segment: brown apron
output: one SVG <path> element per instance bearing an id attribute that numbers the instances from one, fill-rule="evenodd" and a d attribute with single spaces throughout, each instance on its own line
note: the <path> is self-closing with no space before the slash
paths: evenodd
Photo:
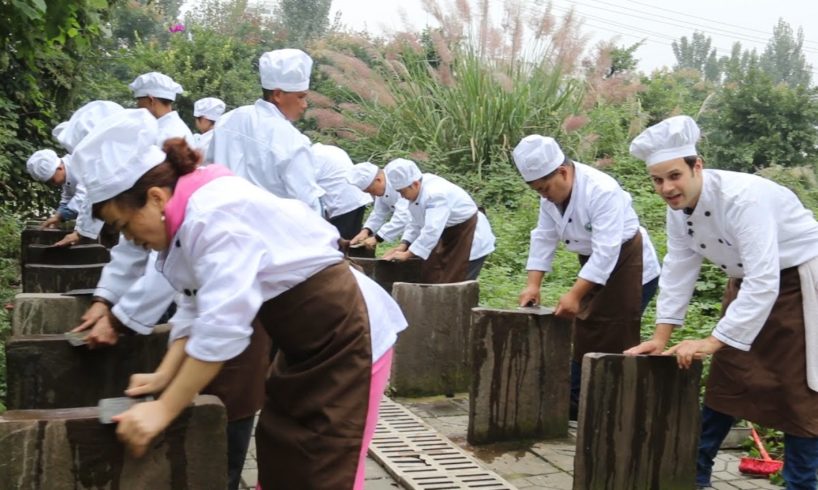
<path id="1" fill-rule="evenodd" d="M 640 343 L 642 275 L 643 270 L 642 257 L 642 235 L 638 230 L 635 236 L 622 244 L 617 261 L 605 285 L 597 285 L 582 299 L 580 310 L 573 322 L 573 360 L 580 362 L 584 354 L 589 352 L 620 353 L 629 348 Z M 580 263 L 584 265 L 588 261 L 589 256 L 580 256 Z"/>
<path id="2" fill-rule="evenodd" d="M 800 437 L 818 437 L 818 394 L 808 388 L 806 377 L 805 337 L 801 288 L 797 266 L 781 271 L 779 295 L 768 318 L 748 352 L 725 346 L 715 353 L 712 359 L 704 403 L 712 409 L 740 419 L 744 419 Z M 723 312 L 736 297 L 741 285 L 741 279 L 730 279 L 724 294 Z"/>
<path id="3" fill-rule="evenodd" d="M 348 264 L 344 262 L 329 267 L 262 305 L 257 317 L 279 349 L 266 382 L 267 398 L 256 429 L 259 481 L 263 490 L 352 489 L 358 464 L 368 407 L 372 363 L 369 321 L 363 297 Z"/>
<path id="4" fill-rule="evenodd" d="M 421 282 L 425 283 L 436 284 L 460 282 L 466 280 L 470 255 L 478 218 L 477 213 L 462 223 L 445 228 L 437 244 L 422 265 Z"/>
<path id="5" fill-rule="evenodd" d="M 225 363 L 219 373 L 208 386 L 202 390 L 202 394 L 209 394 L 217 396 L 226 407 L 228 421 L 240 420 L 254 415 L 263 406 L 264 398 L 264 383 L 269 365 L 270 338 L 257 321 L 253 325 L 254 330 L 249 345 L 241 354 Z"/>

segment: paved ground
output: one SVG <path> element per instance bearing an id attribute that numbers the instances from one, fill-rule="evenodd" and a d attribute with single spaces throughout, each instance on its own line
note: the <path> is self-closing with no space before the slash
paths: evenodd
<path id="1" fill-rule="evenodd" d="M 464 394 L 453 398 L 437 397 L 418 399 L 396 399 L 434 428 L 482 462 L 486 467 L 501 475 L 520 489 L 559 490 L 570 490 L 572 486 L 573 461 L 575 450 L 574 430 L 569 438 L 521 446 L 517 445 L 499 444 L 478 447 L 470 446 L 466 441 L 468 417 L 468 399 Z M 765 479 L 751 478 L 738 472 L 738 463 L 743 453 L 739 451 L 722 451 L 717 457 L 713 478 L 713 488 L 717 490 L 781 489 Z M 400 488 L 399 484 L 381 467 L 370 458 L 367 462 L 365 490 L 383 490 Z M 255 446 L 252 441 L 243 476 L 242 490 L 253 489 L 257 478 Z"/>

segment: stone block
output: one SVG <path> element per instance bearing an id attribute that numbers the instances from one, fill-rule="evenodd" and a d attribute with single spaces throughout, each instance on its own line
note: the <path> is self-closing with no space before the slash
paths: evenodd
<path id="1" fill-rule="evenodd" d="M 56 409 L 95 406 L 100 398 L 123 396 L 131 374 L 155 371 L 167 349 L 169 326 L 160 324 L 151 335 L 125 335 L 120 337 L 116 345 L 91 350 L 86 346 L 74 347 L 61 335 L 42 335 L 11 337 L 6 343 L 7 389 L 7 405 L 9 409 Z"/>
<path id="2" fill-rule="evenodd" d="M 479 287 L 476 280 L 449 284 L 427 284 L 395 283 L 392 295 L 403 311 L 409 326 L 400 336 L 400 341 L 396 344 L 390 384 L 399 396 L 411 396 L 451 394 L 468 390 L 470 381 L 468 338 L 471 320 L 471 309 L 477 306 L 479 295 Z"/>
<path id="3" fill-rule="evenodd" d="M 404 262 L 393 262 L 380 259 L 357 257 L 350 257 L 350 260 L 361 267 L 366 275 L 382 286 L 385 290 L 391 294 L 393 289 L 393 284 L 398 282 L 415 283 L 419 282 L 421 277 L 421 268 L 423 261 L 419 259 L 411 259 Z"/>
<path id="4" fill-rule="evenodd" d="M 56 228 L 40 229 L 38 225 L 29 224 L 29 225 L 21 231 L 21 253 L 25 255 L 29 245 L 35 244 L 50 245 L 55 243 L 71 232 L 71 230 Z"/>
<path id="5" fill-rule="evenodd" d="M 376 253 L 375 249 L 370 249 L 366 247 L 357 247 L 353 248 L 349 248 L 347 254 L 349 258 L 375 258 L 375 253 Z"/>
<path id="6" fill-rule="evenodd" d="M 583 357 L 576 455 L 574 466 L 574 490 L 619 489 L 695 489 L 695 466 L 700 425 L 699 388 L 702 364 L 698 361 L 688 370 L 678 368 L 675 357 L 666 356 L 631 356 L 591 353 Z"/>
<path id="7" fill-rule="evenodd" d="M 53 293 L 20 293 L 15 296 L 12 314 L 12 335 L 17 336 L 27 335 L 58 334 L 63 333 L 81 322 L 81 317 L 90 305 L 91 296 L 69 296 Z"/>
<path id="8" fill-rule="evenodd" d="M 471 383 L 469 403 L 468 441 L 474 445 L 500 441 L 565 437 L 568 432 L 570 378 L 571 322 L 555 317 L 550 308 L 523 308 L 516 310 L 504 310 L 475 308 L 473 312 L 471 334 Z"/>
<path id="9" fill-rule="evenodd" d="M 217 397 L 205 395 L 196 397 L 193 405 L 182 412 L 168 428 L 154 440 L 146 454 L 139 459 L 132 457 L 115 435 L 116 425 L 100 425 L 96 407 L 55 410 L 13 410 L 4 413 L 0 418 L 0 478 L 2 488 L 64 490 L 130 489 L 171 490 L 224 490 L 227 486 L 226 411 Z"/>
<path id="10" fill-rule="evenodd" d="M 95 243 L 89 244 L 76 245 L 69 247 L 53 247 L 48 245 L 36 244 L 29 245 L 26 255 L 26 264 L 32 264 L 61 265 L 74 265 L 107 263 L 110 259 L 110 252 L 102 245 Z"/>
<path id="11" fill-rule="evenodd" d="M 77 265 L 54 265 L 34 264 L 30 263 L 22 266 L 23 292 L 30 293 L 60 293 L 78 289 L 94 289 L 98 282 L 105 263 Z"/>

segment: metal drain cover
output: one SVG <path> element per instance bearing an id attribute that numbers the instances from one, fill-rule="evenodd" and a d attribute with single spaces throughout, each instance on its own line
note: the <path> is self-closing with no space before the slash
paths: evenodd
<path id="1" fill-rule="evenodd" d="M 503 489 L 512 490 L 516 488 L 498 475 L 480 466 L 473 458 L 429 426 L 407 409 L 385 396 L 380 404 L 380 414 L 377 429 L 369 449 L 369 454 L 406 488 L 423 490 L 470 489 Z"/>

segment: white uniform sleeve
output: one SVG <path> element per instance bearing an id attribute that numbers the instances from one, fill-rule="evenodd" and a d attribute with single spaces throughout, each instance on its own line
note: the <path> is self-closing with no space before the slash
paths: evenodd
<path id="1" fill-rule="evenodd" d="M 145 269 L 145 273 L 138 278 L 114 306 L 111 311 L 114 316 L 127 327 L 141 334 L 146 334 L 150 333 L 158 321 L 174 300 L 176 293 L 165 277 L 155 268 L 157 252 L 152 252 L 149 257 Z"/>
<path id="2" fill-rule="evenodd" d="M 114 304 L 126 293 L 132 284 L 144 274 L 149 252 L 121 236 L 118 244 L 111 249 L 111 258 L 109 263 L 104 267 L 94 295 L 101 297 Z"/>
<path id="3" fill-rule="evenodd" d="M 703 257 L 688 247 L 684 227 L 674 223 L 671 217 L 671 210 L 668 208 L 667 250 L 662 267 L 659 283 L 659 292 L 657 303 L 656 323 L 662 323 L 674 325 L 682 325 L 688 308 L 701 267 Z"/>
<path id="4" fill-rule="evenodd" d="M 304 202 L 320 215 L 322 215 L 322 207 L 320 199 L 325 193 L 316 182 L 315 177 L 315 171 L 311 161 L 312 157 L 311 151 L 308 147 L 304 147 L 297 150 L 290 159 L 283 161 L 277 165 L 279 176 L 285 187 L 289 195 Z"/>
<path id="5" fill-rule="evenodd" d="M 530 233 L 530 244 L 528 260 L 526 266 L 526 270 L 535 271 L 550 272 L 553 259 L 559 239 L 559 235 L 556 229 L 556 224 L 546 211 L 541 199 L 537 227 Z"/>
<path id="6" fill-rule="evenodd" d="M 411 244 L 408 250 L 417 256 L 426 260 L 439 241 L 451 213 L 451 209 L 444 194 L 433 193 L 429 195 L 424 212 L 424 223 L 416 239 L 411 240 Z"/>
<path id="7" fill-rule="evenodd" d="M 731 208 L 726 215 L 726 224 L 734 227 L 744 275 L 737 297 L 728 307 L 723 318 L 717 324 L 712 335 L 726 344 L 740 350 L 747 351 L 765 323 L 779 294 L 780 274 L 776 213 L 765 203 L 752 200 Z M 763 199 L 765 196 L 756 196 L 755 199 Z"/>
<path id="8" fill-rule="evenodd" d="M 373 209 L 363 226 L 363 228 L 368 228 L 375 234 L 389 218 L 393 210 L 380 198 L 376 198 L 374 204 Z"/>
<path id="9" fill-rule="evenodd" d="M 229 360 L 241 353 L 249 344 L 253 329 L 251 324 L 263 302 L 262 289 L 258 271 L 262 270 L 271 260 L 267 246 L 254 231 L 236 224 L 235 216 L 224 216 L 214 212 L 208 223 L 192 222 L 182 248 L 193 268 L 198 288 L 195 298 L 197 314 L 191 325 L 186 351 L 190 356 L 200 360 L 214 362 Z M 229 229 L 221 224 L 230 223 Z"/>
<path id="10" fill-rule="evenodd" d="M 391 219 L 377 230 L 376 233 L 387 242 L 395 240 L 402 234 L 412 219 L 408 209 L 409 201 L 401 198 L 396 203 Z"/>
<path id="11" fill-rule="evenodd" d="M 196 303 L 192 297 L 181 295 L 177 295 L 177 309 L 174 315 L 170 318 L 169 323 L 171 327 L 169 338 L 169 344 L 181 338 L 189 337 L 191 332 L 192 326 L 197 314 Z"/>
<path id="12" fill-rule="evenodd" d="M 77 184 L 76 192 L 72 201 L 76 202 L 78 215 L 76 219 L 75 231 L 81 235 L 88 238 L 95 239 L 98 237 L 104 224 L 101 220 L 95 220 L 92 216 L 92 207 L 86 198 L 86 190 L 83 184 Z"/>
<path id="13" fill-rule="evenodd" d="M 614 191 L 592 195 L 589 208 L 591 212 L 591 239 L 592 251 L 588 260 L 578 273 L 579 277 L 596 284 L 605 285 L 618 260 L 622 243 L 625 215 L 624 202 Z"/>

